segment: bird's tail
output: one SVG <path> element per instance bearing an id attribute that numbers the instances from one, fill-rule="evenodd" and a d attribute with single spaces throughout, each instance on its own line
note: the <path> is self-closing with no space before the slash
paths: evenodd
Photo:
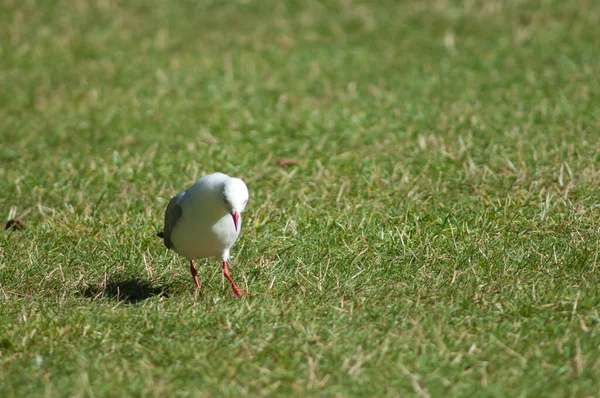
<path id="1" fill-rule="evenodd" d="M 156 235 L 160 238 L 163 238 L 164 236 L 164 234 L 162 230 L 160 233 L 159 231 Z"/>

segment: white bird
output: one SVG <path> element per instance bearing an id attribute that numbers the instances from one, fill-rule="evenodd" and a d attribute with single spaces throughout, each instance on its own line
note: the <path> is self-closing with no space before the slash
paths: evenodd
<path id="1" fill-rule="evenodd" d="M 193 260 L 200 258 L 216 257 L 221 259 L 223 274 L 231 284 L 234 296 L 238 297 L 247 293 L 239 288 L 234 282 L 229 274 L 227 263 L 230 256 L 230 250 L 239 236 L 242 224 L 241 214 L 244 210 L 249 198 L 249 193 L 246 185 L 240 178 L 234 178 L 222 173 L 212 173 L 201 178 L 189 188 L 173 197 L 168 204 L 165 215 L 164 231 L 157 235 L 163 238 L 166 247 L 185 257 L 189 260 L 191 273 L 197 288 L 200 288 Z"/>

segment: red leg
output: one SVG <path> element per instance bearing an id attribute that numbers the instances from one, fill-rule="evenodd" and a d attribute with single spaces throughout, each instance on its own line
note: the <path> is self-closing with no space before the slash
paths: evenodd
<path id="1" fill-rule="evenodd" d="M 196 287 L 197 288 L 199 289 L 200 287 L 199 282 L 197 276 L 197 272 L 193 264 L 192 260 L 190 260 L 190 271 L 194 280 Z"/>
<path id="2" fill-rule="evenodd" d="M 229 273 L 226 260 L 225 262 L 224 260 L 222 264 L 223 268 L 223 273 L 230 283 L 232 287 L 234 296 L 239 297 L 243 295 L 247 295 L 248 293 L 240 289 L 234 282 L 230 276 Z"/>

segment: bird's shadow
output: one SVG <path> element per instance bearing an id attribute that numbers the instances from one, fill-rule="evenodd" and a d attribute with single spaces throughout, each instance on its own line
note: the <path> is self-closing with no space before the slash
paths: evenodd
<path id="1" fill-rule="evenodd" d="M 94 300 L 103 299 L 101 298 L 116 300 L 128 304 L 135 304 L 152 297 L 168 297 L 168 293 L 165 288 L 152 286 L 149 282 L 137 279 L 118 279 L 114 280 L 109 280 L 99 285 L 89 286 L 83 290 L 82 295 L 87 298 Z"/>

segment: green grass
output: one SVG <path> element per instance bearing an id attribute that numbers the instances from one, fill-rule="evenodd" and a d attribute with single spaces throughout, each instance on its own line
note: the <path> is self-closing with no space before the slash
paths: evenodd
<path id="1" fill-rule="evenodd" d="M 0 397 L 75 396 L 375 396 L 580 397 L 600 395 L 600 109 L 600 3 L 591 0 L 357 1 L 65 1 L 0 0 L 0 213 L 4 219 L 23 215 L 26 230 L 0 234 Z M 251 192 L 242 235 L 233 250 L 232 276 L 252 296 L 234 300 L 215 260 L 198 263 L 203 295 L 197 297 L 185 260 L 167 250 L 156 236 L 168 199 L 203 174 L 218 170 L 244 178 Z M 278 158 L 295 158 L 299 164 L 279 168 Z"/>

